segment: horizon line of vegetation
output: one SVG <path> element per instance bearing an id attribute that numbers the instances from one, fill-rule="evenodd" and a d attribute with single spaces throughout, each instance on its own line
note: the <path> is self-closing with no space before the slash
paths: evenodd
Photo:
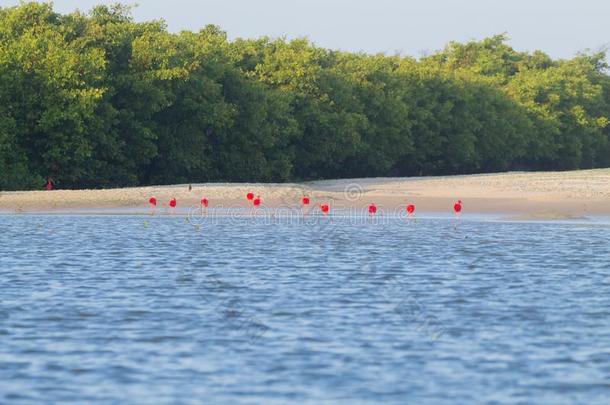
<path id="1" fill-rule="evenodd" d="M 61 188 L 93 188 L 178 183 L 247 181 L 278 182 L 333 178 L 462 174 L 514 170 L 564 170 L 610 166 L 610 79 L 605 52 L 581 53 L 570 59 L 553 59 L 542 51 L 520 52 L 509 46 L 506 33 L 467 43 L 450 42 L 444 49 L 423 57 L 345 52 L 319 48 L 306 39 L 229 39 L 218 26 L 209 25 L 196 32 L 169 33 L 163 20 L 135 22 L 127 5 L 95 6 L 90 12 L 56 13 L 50 3 L 27 2 L 14 7 L 0 8 L 0 190 L 40 189 L 48 176 Z"/>

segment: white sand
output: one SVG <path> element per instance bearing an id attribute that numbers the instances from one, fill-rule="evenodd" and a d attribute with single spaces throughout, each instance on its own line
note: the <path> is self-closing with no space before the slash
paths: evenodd
<path id="1" fill-rule="evenodd" d="M 153 195 L 159 200 L 159 206 L 167 206 L 167 202 L 173 197 L 177 199 L 179 207 L 187 207 L 198 203 L 203 195 L 210 200 L 210 207 L 247 207 L 245 196 L 248 191 L 259 194 L 267 207 L 299 207 L 302 194 L 311 196 L 312 205 L 323 202 L 329 202 L 335 206 L 361 208 L 372 202 L 387 208 L 403 207 L 407 203 L 414 203 L 418 212 L 449 212 L 455 199 L 462 199 L 465 212 L 518 214 L 546 219 L 578 217 L 590 215 L 610 215 L 610 169 L 565 172 L 509 173 L 456 176 L 405 178 L 373 178 L 318 181 L 296 184 L 237 184 L 227 183 L 193 184 L 192 190 L 188 191 L 188 185 L 161 186 L 98 190 L 71 190 L 8 192 L 0 192 L 0 210 L 11 212 L 28 212 L 60 210 L 70 212 L 85 209 L 102 211 L 111 208 L 148 209 L 148 198 Z"/>

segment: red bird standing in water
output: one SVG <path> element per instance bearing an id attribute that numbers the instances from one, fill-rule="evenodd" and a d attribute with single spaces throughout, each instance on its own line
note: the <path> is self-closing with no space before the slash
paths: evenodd
<path id="1" fill-rule="evenodd" d="M 375 204 L 373 203 L 371 203 L 368 208 L 368 211 L 370 215 L 374 215 L 377 211 L 377 208 Z"/>
<path id="2" fill-rule="evenodd" d="M 327 204 L 321 204 L 320 207 L 321 210 L 324 215 L 328 214 L 329 210 L 329 205 Z"/>
<path id="3" fill-rule="evenodd" d="M 305 206 L 309 205 L 310 201 L 310 198 L 308 196 L 304 195 L 302 198 L 302 204 Z"/>
<path id="4" fill-rule="evenodd" d="M 462 210 L 462 202 L 463 201 L 459 200 L 454 204 L 453 210 L 454 209 L 455 214 L 460 214 Z"/>
<path id="5" fill-rule="evenodd" d="M 175 208 L 177 204 L 176 198 L 172 198 L 169 202 L 169 206 L 172 208 Z"/>
<path id="6" fill-rule="evenodd" d="M 251 202 L 252 202 L 254 198 L 254 194 L 252 192 L 248 192 L 246 195 L 247 200 Z"/>
<path id="7" fill-rule="evenodd" d="M 415 205 L 411 204 L 409 204 L 406 206 L 406 210 L 409 216 L 412 216 L 415 210 Z"/>
<path id="8" fill-rule="evenodd" d="M 255 207 L 259 207 L 261 203 L 261 199 L 260 196 L 258 196 L 253 200 L 253 204 Z"/>
<path id="9" fill-rule="evenodd" d="M 151 215 L 154 215 L 156 210 L 157 200 L 154 196 L 151 196 L 148 201 L 149 202 L 149 206 L 151 210 Z"/>
<path id="10" fill-rule="evenodd" d="M 207 208 L 208 206 L 208 199 L 205 197 L 204 196 L 201 200 L 201 206 Z"/>

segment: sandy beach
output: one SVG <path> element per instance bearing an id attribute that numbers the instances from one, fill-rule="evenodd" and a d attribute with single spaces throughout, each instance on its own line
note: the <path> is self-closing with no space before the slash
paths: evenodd
<path id="1" fill-rule="evenodd" d="M 299 207 L 302 195 L 306 194 L 312 198 L 312 205 L 326 201 L 338 208 L 362 208 L 373 202 L 386 209 L 399 209 L 407 203 L 415 203 L 418 213 L 449 212 L 455 199 L 463 200 L 465 213 L 486 213 L 512 215 L 520 218 L 543 219 L 564 219 L 585 217 L 591 215 L 610 215 L 610 169 L 599 169 L 563 172 L 513 172 L 493 174 L 429 177 L 348 179 L 279 184 L 243 183 L 225 183 L 193 184 L 190 192 L 187 184 L 177 185 L 95 190 L 70 190 L 7 192 L 0 193 L 0 210 L 5 213 L 66 212 L 92 211 L 100 213 L 125 209 L 135 213 L 149 213 L 148 198 L 153 195 L 158 199 L 160 209 L 173 197 L 177 198 L 179 208 L 188 208 L 197 204 L 203 195 L 209 199 L 211 208 L 248 207 L 244 195 L 250 191 L 261 196 L 264 206 L 269 208 L 290 207 Z"/>

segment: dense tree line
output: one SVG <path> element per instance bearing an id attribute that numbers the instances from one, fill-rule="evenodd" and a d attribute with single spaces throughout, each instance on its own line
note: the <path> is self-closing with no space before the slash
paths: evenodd
<path id="1" fill-rule="evenodd" d="M 427 175 L 489 171 L 591 168 L 610 165 L 610 83 L 604 53 L 584 54 L 569 60 L 553 60 L 543 52 L 518 52 L 508 46 L 504 35 L 464 44 L 452 43 L 433 55 L 416 59 L 409 57 L 359 54 L 321 49 L 302 39 L 289 41 L 267 39 L 230 41 L 217 26 L 208 26 L 197 32 L 169 33 L 163 21 L 134 23 L 126 6 L 98 6 L 88 13 L 57 14 L 50 4 L 24 3 L 19 6 L 0 9 L 0 190 L 40 188 L 46 175 L 52 177 L 61 188 L 101 187 L 186 182 L 229 181 L 280 181 L 338 177 Z"/>

